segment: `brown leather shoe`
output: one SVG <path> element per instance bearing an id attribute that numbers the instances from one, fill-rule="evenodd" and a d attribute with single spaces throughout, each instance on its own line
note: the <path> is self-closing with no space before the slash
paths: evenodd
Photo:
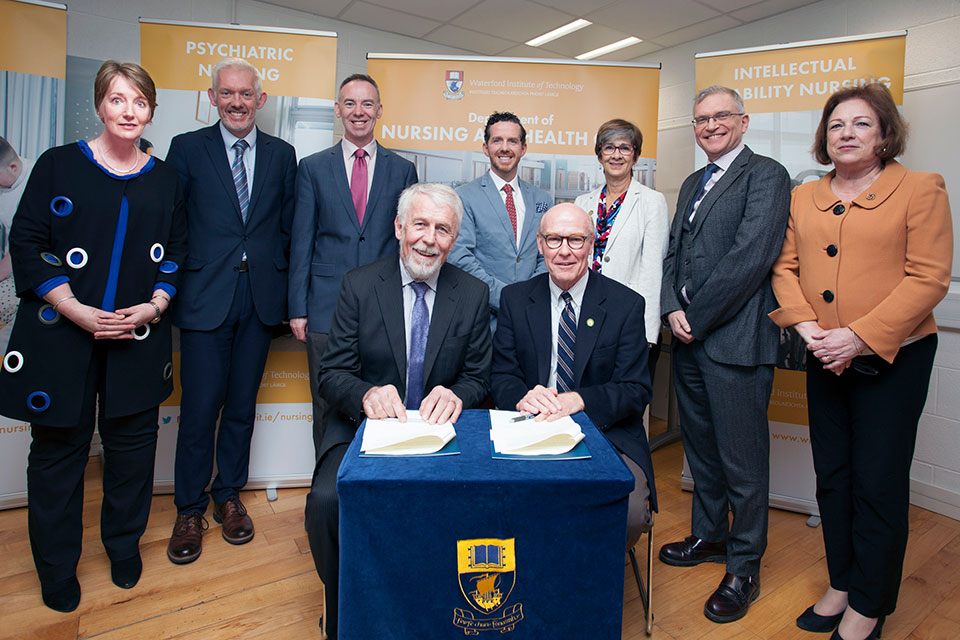
<path id="1" fill-rule="evenodd" d="M 760 588 L 759 576 L 738 576 L 727 572 L 718 587 L 705 604 L 704 613 L 707 618 L 717 623 L 726 623 L 735 621 L 743 617 L 747 612 L 750 605 L 758 596 Z"/>
<path id="2" fill-rule="evenodd" d="M 222 537 L 229 543 L 236 545 L 245 544 L 254 538 L 254 527 L 251 519 L 247 514 L 246 510 L 238 496 L 232 496 L 222 503 L 216 504 L 213 515 L 215 521 L 222 524 Z"/>
<path id="3" fill-rule="evenodd" d="M 710 543 L 690 534 L 682 541 L 665 544 L 660 548 L 659 559 L 666 564 L 684 567 L 694 566 L 706 562 L 726 563 L 726 548 L 725 543 Z"/>
<path id="4" fill-rule="evenodd" d="M 198 558 L 202 550 L 202 532 L 208 528 L 208 523 L 200 512 L 195 511 L 187 513 L 178 514 L 168 546 L 167 553 L 169 560 L 176 564 L 184 564 L 192 562 Z"/>

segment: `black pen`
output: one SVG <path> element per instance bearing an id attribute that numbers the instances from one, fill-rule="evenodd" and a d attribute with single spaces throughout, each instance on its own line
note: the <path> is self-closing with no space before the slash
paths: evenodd
<path id="1" fill-rule="evenodd" d="M 509 420 L 510 423 L 516 423 L 532 419 L 536 417 L 536 414 L 525 413 L 519 416 L 514 417 Z"/>

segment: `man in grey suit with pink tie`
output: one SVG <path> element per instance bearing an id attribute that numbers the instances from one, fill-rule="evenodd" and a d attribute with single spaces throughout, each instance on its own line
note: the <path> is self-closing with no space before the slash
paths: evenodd
<path id="1" fill-rule="evenodd" d="M 324 403 L 318 392 L 319 361 L 325 350 L 334 309 L 343 277 L 349 271 L 397 252 L 394 224 L 399 196 L 406 187 L 417 182 L 416 169 L 412 163 L 378 144 L 374 138 L 374 128 L 383 111 L 377 84 L 370 76 L 355 73 L 342 81 L 334 109 L 344 128 L 343 141 L 301 160 L 298 171 L 296 204 L 292 230 L 288 301 L 291 330 L 297 339 L 306 342 L 313 404 L 313 440 L 318 453 L 322 434 Z"/>
<path id="2" fill-rule="evenodd" d="M 660 561 L 677 566 L 691 566 L 705 562 L 723 562 L 728 567 L 724 578 L 705 604 L 704 615 L 713 621 L 723 623 L 740 619 L 759 594 L 759 570 L 766 545 L 769 480 L 769 440 L 767 414 L 780 333 L 766 314 L 778 306 L 771 289 L 769 271 L 781 248 L 789 212 L 790 180 L 786 169 L 774 160 L 754 153 L 741 140 L 750 122 L 741 97 L 730 88 L 715 86 L 704 89 L 696 96 L 693 113 L 695 140 L 708 157 L 709 165 L 689 176 L 681 186 L 663 269 L 661 313 L 673 332 L 672 363 L 685 453 L 695 482 L 690 537 L 661 547 Z"/>

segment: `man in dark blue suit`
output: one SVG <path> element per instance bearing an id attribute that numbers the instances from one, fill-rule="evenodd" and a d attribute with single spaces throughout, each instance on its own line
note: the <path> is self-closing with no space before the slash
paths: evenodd
<path id="1" fill-rule="evenodd" d="M 306 342 L 313 402 L 314 442 L 318 460 L 322 433 L 324 403 L 318 391 L 319 361 L 325 350 L 335 303 L 344 273 L 396 253 L 394 223 L 400 192 L 417 181 L 416 169 L 412 163 L 381 146 L 374 140 L 374 128 L 383 111 L 378 88 L 372 77 L 355 73 L 342 81 L 334 111 L 345 127 L 342 142 L 301 160 L 297 182 L 297 195 L 292 234 L 288 300 L 291 330 L 297 339 Z"/>
<path id="2" fill-rule="evenodd" d="M 613 280 L 588 270 L 593 253 L 594 232 L 590 216 L 574 204 L 564 203 L 549 209 L 540 220 L 537 242 L 548 272 L 502 289 L 491 374 L 491 392 L 497 407 L 538 415 L 537 420 L 554 420 L 583 410 L 620 453 L 635 478 L 635 487 L 629 498 L 626 549 L 632 548 L 651 521 L 650 508 L 657 509 L 651 458 L 642 417 L 652 393 L 647 363 L 648 349 L 643 320 L 645 304 L 642 296 Z"/>
<path id="3" fill-rule="evenodd" d="M 775 160 L 753 153 L 742 141 L 750 121 L 741 98 L 733 89 L 714 85 L 701 90 L 694 101 L 694 132 L 697 144 L 706 153 L 709 164 L 689 176 L 681 186 L 662 277 L 661 311 L 673 334 L 672 363 L 684 449 L 694 481 L 691 536 L 662 546 L 659 558 L 672 566 L 692 566 L 705 562 L 725 562 L 728 571 L 704 607 L 705 617 L 722 624 L 742 618 L 759 593 L 759 572 L 767 538 L 769 478 L 769 438 L 767 412 L 779 342 L 779 330 L 766 315 L 778 306 L 770 285 L 769 271 L 781 248 L 789 215 L 790 179 L 786 169 Z"/>
<path id="4" fill-rule="evenodd" d="M 459 231 L 463 208 L 456 193 L 445 185 L 417 184 L 402 192 L 394 224 L 395 238 L 400 242 L 400 254 L 346 273 L 330 328 L 328 345 L 320 363 L 319 389 L 329 404 L 311 489 L 306 499 L 305 524 L 316 567 L 325 587 L 324 627 L 329 640 L 337 639 L 339 556 L 339 512 L 336 482 L 339 466 L 361 422 L 366 418 L 406 418 L 405 409 L 417 410 L 428 423 L 455 422 L 463 409 L 474 408 L 487 397 L 491 353 L 486 284 L 445 262 Z M 348 603 L 361 608 L 367 603 Z"/>
<path id="5" fill-rule="evenodd" d="M 213 87 L 207 92 L 221 119 L 217 125 L 174 137 L 166 160 L 176 168 L 183 183 L 188 222 L 188 252 L 175 311 L 175 323 L 180 329 L 182 399 L 175 467 L 175 498 L 178 514 L 167 552 L 170 560 L 178 564 L 192 562 L 201 554 L 205 511 L 210 498 L 204 493 L 216 458 L 218 472 L 211 489 L 215 520 L 222 523 L 222 537 L 232 544 L 242 544 L 254 538 L 253 524 L 237 493 L 246 484 L 257 395 L 273 330 L 286 316 L 286 292 L 290 229 L 294 208 L 296 160 L 292 145 L 256 129 L 255 116 L 266 100 L 259 71 L 245 60 L 234 58 L 221 61 L 213 68 Z"/>

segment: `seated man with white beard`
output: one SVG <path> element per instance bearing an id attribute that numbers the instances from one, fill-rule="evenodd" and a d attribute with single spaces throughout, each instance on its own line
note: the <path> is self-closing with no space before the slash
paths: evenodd
<path id="1" fill-rule="evenodd" d="M 306 502 L 306 528 L 316 568 L 325 586 L 325 617 L 327 637 L 333 640 L 337 637 L 337 604 L 339 565 L 337 474 L 342 459 L 363 418 L 405 418 L 405 409 L 417 410 L 429 423 L 455 422 L 463 409 L 477 406 L 487 397 L 491 356 L 487 284 L 445 262 L 457 238 L 464 208 L 453 190 L 443 185 L 420 183 L 408 187 L 400 196 L 395 228 L 401 254 L 354 270 L 345 275 L 320 368 L 319 390 L 329 406 L 323 417 L 324 429 L 311 489 Z"/>

